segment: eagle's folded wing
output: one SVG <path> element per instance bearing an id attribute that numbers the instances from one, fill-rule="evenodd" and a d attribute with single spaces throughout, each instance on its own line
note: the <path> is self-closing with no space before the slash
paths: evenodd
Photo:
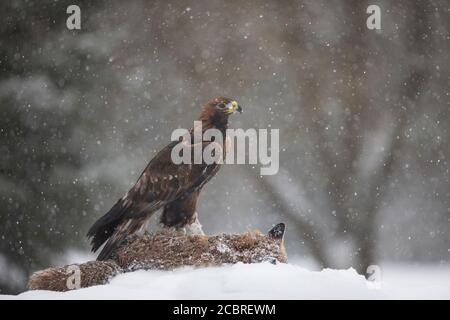
<path id="1" fill-rule="evenodd" d="M 209 164 L 174 164 L 171 159 L 172 148 L 179 142 L 173 142 L 158 153 L 150 162 L 144 170 L 133 187 L 103 216 L 92 226 L 88 233 L 88 237 L 92 237 L 92 250 L 96 251 L 105 241 L 108 241 L 98 257 L 99 261 L 108 259 L 114 250 L 126 236 L 144 228 L 150 216 L 160 208 L 184 194 L 194 192 L 200 188 L 215 175 L 221 165 L 215 163 Z M 204 147 L 210 142 L 203 142 Z"/>

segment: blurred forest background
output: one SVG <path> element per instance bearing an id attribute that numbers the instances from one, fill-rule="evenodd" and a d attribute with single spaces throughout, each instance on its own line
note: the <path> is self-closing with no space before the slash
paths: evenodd
<path id="1" fill-rule="evenodd" d="M 200 219 L 207 233 L 239 232 L 251 227 L 265 230 L 281 220 L 288 224 L 286 243 L 289 257 L 301 259 L 315 267 L 354 268 L 364 275 L 367 265 L 385 262 L 448 264 L 450 254 L 449 113 L 450 47 L 450 3 L 446 1 L 234 1 L 51 1 L 11 0 L 0 3 L 0 292 L 22 292 L 28 273 L 52 264 L 74 248 L 88 252 L 87 228 L 111 207 L 135 181 L 151 157 L 169 142 L 172 129 L 191 127 L 202 105 L 214 95 L 223 95 L 238 99 L 245 112 L 231 119 L 232 128 L 280 128 L 280 172 L 273 176 L 259 176 L 259 168 L 246 165 L 226 165 L 202 192 L 199 207 Z M 381 7 L 381 31 L 368 30 L 366 9 L 372 3 Z M 81 7 L 81 30 L 68 30 L 66 9 L 72 3 Z"/>

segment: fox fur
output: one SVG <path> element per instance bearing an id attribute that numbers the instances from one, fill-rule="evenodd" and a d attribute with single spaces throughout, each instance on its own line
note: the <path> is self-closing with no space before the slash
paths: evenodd
<path id="1" fill-rule="evenodd" d="M 110 260 L 104 261 L 91 261 L 84 263 L 50 268 L 35 272 L 31 276 L 28 283 L 28 290 L 40 290 L 67 291 L 73 289 L 105 284 L 118 274 L 142 269 L 170 270 L 183 266 L 192 266 L 196 267 L 217 266 L 224 264 L 269 262 L 274 263 L 287 261 L 283 238 L 285 230 L 285 225 L 281 223 L 272 228 L 266 235 L 258 231 L 248 231 L 241 234 L 222 234 L 210 236 L 204 235 L 182 235 L 171 229 L 164 229 L 154 234 L 147 233 L 142 236 L 131 236 L 115 251 Z M 75 287 L 68 284 L 73 277 L 74 266 L 79 272 L 79 285 Z"/>

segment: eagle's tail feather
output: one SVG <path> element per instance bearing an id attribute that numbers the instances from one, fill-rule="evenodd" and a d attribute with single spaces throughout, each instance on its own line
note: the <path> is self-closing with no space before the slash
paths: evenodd
<path id="1" fill-rule="evenodd" d="M 97 259 L 99 261 L 104 261 L 110 259 L 115 250 L 120 246 L 127 236 L 144 230 L 151 215 L 161 206 L 161 202 L 153 202 L 138 210 L 128 201 L 120 199 L 106 214 L 96 221 L 87 233 L 87 237 L 91 239 L 92 251 L 95 252 L 106 242 Z M 132 210 L 136 210 L 134 214 L 130 214 Z"/>
<path id="2" fill-rule="evenodd" d="M 143 231 L 145 228 L 150 217 L 145 217 L 140 218 L 128 219 L 123 219 L 116 227 L 113 233 L 109 238 L 97 258 L 98 261 L 105 261 L 111 258 L 114 253 L 118 247 L 120 247 L 130 234 L 131 235 Z"/>
<path id="3" fill-rule="evenodd" d="M 109 238 L 105 245 L 100 252 L 97 258 L 97 261 L 105 261 L 111 258 L 112 255 L 126 237 L 126 234 L 121 234 L 120 237 L 115 237 Z"/>
<path id="4" fill-rule="evenodd" d="M 108 212 L 95 222 L 89 230 L 87 234 L 87 238 L 92 238 L 91 242 L 92 248 L 92 252 L 96 252 L 101 246 L 105 242 L 111 237 L 116 229 L 123 219 L 123 214 L 127 211 L 128 207 L 124 205 L 123 201 L 119 200 Z"/>

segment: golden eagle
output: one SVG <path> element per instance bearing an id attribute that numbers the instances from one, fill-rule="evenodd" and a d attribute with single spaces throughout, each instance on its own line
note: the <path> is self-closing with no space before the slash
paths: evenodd
<path id="1" fill-rule="evenodd" d="M 220 167 L 220 163 L 207 164 L 203 161 L 198 164 L 174 164 L 171 158 L 172 150 L 180 141 L 173 141 L 156 155 L 149 163 L 142 173 L 133 187 L 103 216 L 95 222 L 86 235 L 91 239 L 93 253 L 104 243 L 106 243 L 96 260 L 108 260 L 111 255 L 127 236 L 144 230 L 150 217 L 159 209 L 163 208 L 161 223 L 167 227 L 181 228 L 196 221 L 196 205 L 199 194 L 203 186 L 216 174 Z M 228 116 L 236 112 L 242 112 L 242 108 L 232 99 L 221 97 L 216 97 L 209 101 L 202 109 L 199 119 L 202 125 L 203 132 L 209 129 L 218 129 L 225 138 L 228 124 Z M 189 132 L 192 141 L 194 141 L 194 127 Z M 206 141 L 202 142 L 202 149 L 212 142 Z M 223 156 L 226 151 L 226 144 L 223 143 Z"/>

